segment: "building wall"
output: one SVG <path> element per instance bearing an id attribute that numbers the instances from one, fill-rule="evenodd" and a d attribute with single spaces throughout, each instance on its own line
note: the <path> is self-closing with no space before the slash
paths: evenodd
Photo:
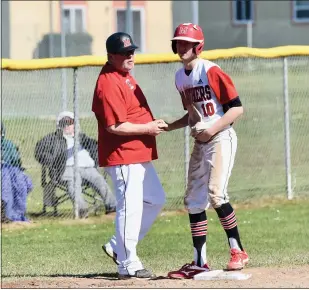
<path id="1" fill-rule="evenodd" d="M 191 1 L 172 1 L 172 7 L 173 27 L 173 32 L 179 24 L 189 22 L 193 22 L 192 15 L 192 10 Z"/>
<path id="2" fill-rule="evenodd" d="M 98 55 L 102 56 L 106 54 L 105 41 L 108 36 L 113 32 L 114 29 L 113 16 L 114 18 L 112 1 L 88 1 L 87 29 L 88 33 L 93 37 L 92 47 L 92 51 L 93 55 Z"/>
<path id="3" fill-rule="evenodd" d="M 297 24 L 292 22 L 292 5 L 291 1 L 254 1 L 253 46 L 263 48 L 285 45 L 309 45 L 309 24 Z M 247 46 L 247 29 L 246 25 L 239 25 L 234 24 L 232 14 L 232 5 L 231 1 L 199 1 L 199 23 L 204 30 L 205 38 L 205 49 L 228 48 L 242 46 Z M 192 21 L 192 13 L 190 1 L 173 1 L 173 23 L 174 29 L 180 22 L 188 22 Z"/>
<path id="4" fill-rule="evenodd" d="M 146 38 L 146 44 L 147 53 L 167 53 L 171 52 L 170 40 L 173 34 L 172 13 L 172 1 L 146 1 L 146 17 L 147 21 Z"/>
<path id="5" fill-rule="evenodd" d="M 36 56 L 36 49 L 37 43 L 41 40 L 43 35 L 49 31 L 49 5 L 48 1 L 9 1 L 10 9 L 10 57 L 14 59 L 30 59 Z"/>
<path id="6" fill-rule="evenodd" d="M 204 30 L 205 40 L 205 48 L 207 49 L 226 48 L 242 46 L 246 46 L 246 26 L 242 25 L 234 26 L 232 20 L 232 6 L 230 1 L 217 1 L 215 2 L 211 1 L 206 3 L 204 2 L 200 2 L 199 9 L 199 18 L 200 24 Z"/>
<path id="7" fill-rule="evenodd" d="M 10 24 L 5 26 L 4 31 L 8 31 L 6 38 L 9 46 L 7 55 L 14 59 L 30 59 L 38 57 L 37 47 L 43 36 L 51 31 L 50 24 L 50 1 L 24 1 L 9 1 L 7 7 L 10 11 L 7 22 Z M 144 6 L 145 26 L 145 53 L 164 53 L 170 51 L 170 40 L 172 33 L 172 14 L 171 1 L 132 1 L 132 6 Z M 105 42 L 106 39 L 111 33 L 116 32 L 116 12 L 115 7 L 126 7 L 126 1 L 64 1 L 64 4 L 81 5 L 85 5 L 87 13 L 86 19 L 87 27 L 87 32 L 93 37 L 92 48 L 92 55 L 106 55 Z M 53 13 L 52 28 L 54 33 L 60 33 L 60 10 L 59 1 L 51 1 Z"/>
<path id="8" fill-rule="evenodd" d="M 309 45 L 309 23 L 295 23 L 292 19 L 292 5 L 291 1 L 280 1 L 280 5 L 275 1 L 259 1 L 256 6 L 257 21 L 253 32 L 254 41 L 257 47 L 268 47 L 286 45 Z"/>
<path id="9" fill-rule="evenodd" d="M 10 56 L 10 33 L 9 16 L 10 11 L 9 2 L 7 1 L 2 1 L 1 4 L 1 22 L 2 36 L 1 43 L 2 41 L 1 48 L 1 53 L 3 58 L 9 58 Z"/>

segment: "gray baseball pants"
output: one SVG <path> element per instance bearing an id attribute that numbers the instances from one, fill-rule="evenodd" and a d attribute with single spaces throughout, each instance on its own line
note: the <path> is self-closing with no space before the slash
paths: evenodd
<path id="1" fill-rule="evenodd" d="M 111 191 L 105 179 L 99 172 L 96 168 L 90 167 L 79 167 L 79 174 L 77 174 L 77 188 L 79 188 L 78 192 L 75 192 L 74 187 L 74 167 L 67 167 L 62 177 L 62 180 L 66 181 L 67 185 L 68 193 L 73 202 L 76 198 L 79 209 L 87 209 L 87 203 L 83 198 L 81 190 L 82 180 L 87 180 L 93 187 L 101 197 L 103 201 L 106 206 L 115 207 L 116 205 L 116 200 L 114 195 Z"/>

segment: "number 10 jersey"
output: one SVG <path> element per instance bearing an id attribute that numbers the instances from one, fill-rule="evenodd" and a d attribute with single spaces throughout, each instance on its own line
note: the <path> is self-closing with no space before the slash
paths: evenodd
<path id="1" fill-rule="evenodd" d="M 175 85 L 180 94 L 182 101 L 185 110 L 191 111 L 192 106 L 198 111 L 204 123 L 206 123 L 208 128 L 212 126 L 217 120 L 223 116 L 226 110 L 223 106 L 239 96 L 234 85 L 230 77 L 224 72 L 221 69 L 218 65 L 210 61 L 202 59 L 198 59 L 198 61 L 191 72 L 188 75 L 184 67 L 178 70 L 175 77 Z M 195 124 L 190 124 L 191 126 Z"/>

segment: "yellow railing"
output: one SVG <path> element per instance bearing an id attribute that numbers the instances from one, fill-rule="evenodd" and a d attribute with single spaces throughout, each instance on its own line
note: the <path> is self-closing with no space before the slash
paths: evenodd
<path id="1" fill-rule="evenodd" d="M 90 66 L 100 66 L 104 65 L 106 61 L 106 57 L 90 56 L 78 56 L 76 57 L 54 58 L 23 60 L 2 59 L 2 69 L 11 70 L 35 70 L 44 69 L 67 68 Z M 309 46 L 280 46 L 282 47 L 265 48 L 267 49 L 255 48 L 241 47 L 226 49 L 219 49 L 206 51 L 202 52 L 201 57 L 211 60 L 222 59 L 227 58 L 248 57 L 270 58 L 274 58 L 290 56 L 298 56 L 309 55 Z M 136 54 L 136 63 L 139 64 L 164 63 L 175 62 L 179 61 L 179 57 L 174 54 L 171 53 L 167 54 Z"/>

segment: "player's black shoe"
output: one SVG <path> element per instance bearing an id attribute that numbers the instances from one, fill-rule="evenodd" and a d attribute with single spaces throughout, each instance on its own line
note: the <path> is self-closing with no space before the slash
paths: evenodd
<path id="1" fill-rule="evenodd" d="M 133 278 L 148 279 L 155 279 L 156 277 L 150 270 L 144 269 L 139 270 L 135 271 L 134 275 L 124 274 L 118 274 L 118 279 L 120 280 L 124 280 Z"/>

